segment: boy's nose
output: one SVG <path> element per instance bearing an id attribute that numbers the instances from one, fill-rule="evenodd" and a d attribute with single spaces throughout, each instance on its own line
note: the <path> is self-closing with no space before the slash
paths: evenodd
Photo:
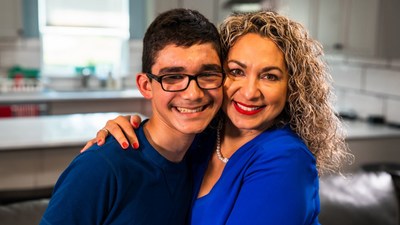
<path id="1" fill-rule="evenodd" d="M 184 91 L 188 97 L 193 98 L 200 98 L 204 96 L 204 90 L 200 88 L 195 80 L 191 80 L 189 83 L 189 85 L 185 91 Z"/>

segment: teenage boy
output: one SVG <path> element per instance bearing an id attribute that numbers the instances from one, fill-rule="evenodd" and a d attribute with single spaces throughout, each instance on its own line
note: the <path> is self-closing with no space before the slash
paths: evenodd
<path id="1" fill-rule="evenodd" d="M 142 71 L 136 76 L 137 87 L 145 98 L 151 101 L 153 115 L 140 125 L 137 131 L 140 144 L 138 151 L 120 151 L 121 147 L 113 137 L 100 147 L 95 145 L 75 158 L 59 179 L 48 207 L 40 224 L 133 224 L 137 225 L 166 224 L 176 225 L 184 224 L 190 204 L 192 189 L 185 155 L 197 134 L 205 129 L 219 109 L 222 102 L 222 84 L 224 80 L 221 64 L 221 48 L 217 28 L 197 11 L 186 9 L 173 9 L 159 15 L 147 29 L 143 42 Z"/>

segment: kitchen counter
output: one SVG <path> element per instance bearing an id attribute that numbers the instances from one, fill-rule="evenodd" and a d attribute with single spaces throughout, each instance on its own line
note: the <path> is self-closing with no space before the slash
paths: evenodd
<path id="1" fill-rule="evenodd" d="M 126 112 L 138 112 L 144 115 L 150 115 L 152 110 L 151 109 L 149 101 L 143 97 L 138 89 L 131 89 L 129 90 L 102 90 L 82 91 L 49 91 L 26 93 L 15 93 L 11 94 L 7 93 L 0 94 L 0 105 L 3 109 L 5 115 L 23 116 L 40 115 L 64 115 L 82 113 L 117 112 L 115 111 Z M 29 111 L 25 109 L 32 109 Z"/>
<path id="2" fill-rule="evenodd" d="M 12 118 L 0 119 L 0 151 L 20 150 L 27 149 L 50 148 L 64 147 L 69 146 L 82 147 L 89 140 L 95 137 L 97 131 L 104 126 L 107 120 L 112 119 L 121 114 L 130 114 L 128 113 L 118 113 L 113 112 L 109 113 L 72 114 L 68 115 L 60 115 L 33 117 Z"/>
<path id="3" fill-rule="evenodd" d="M 347 130 L 347 135 L 348 133 L 347 139 L 349 140 L 366 139 L 371 139 L 392 138 L 396 138 L 400 139 L 400 128 L 397 128 L 389 126 L 385 124 L 373 124 L 358 120 L 353 121 L 351 120 L 346 120 L 344 123 Z"/>
<path id="4" fill-rule="evenodd" d="M 400 129 L 383 124 L 371 124 L 364 121 L 353 121 L 345 121 L 348 133 L 347 139 L 347 143 L 351 152 L 354 156 L 354 162 L 351 164 L 344 164 L 342 169 L 345 173 L 349 172 L 351 173 L 358 170 L 364 166 L 372 164 L 383 164 L 387 163 L 392 164 L 400 164 Z"/>
<path id="5" fill-rule="evenodd" d="M 29 190 L 37 188 L 50 187 L 54 185 L 61 173 L 76 156 L 87 141 L 95 137 L 97 131 L 104 125 L 107 120 L 114 118 L 122 113 L 109 112 L 109 113 L 72 114 L 68 115 L 58 115 L 35 117 L 13 118 L 0 119 L 0 190 Z"/>
<path id="6" fill-rule="evenodd" d="M 16 93 L 4 93 L 0 94 L 0 104 L 17 103 L 24 103 L 28 102 L 30 103 L 45 102 L 49 102 L 58 101 L 56 102 L 65 101 L 83 101 L 101 99 L 121 99 L 144 98 L 141 94 L 138 89 L 133 89 L 129 90 L 115 90 L 93 91 L 52 91 L 34 92 L 30 93 L 26 92 Z"/>

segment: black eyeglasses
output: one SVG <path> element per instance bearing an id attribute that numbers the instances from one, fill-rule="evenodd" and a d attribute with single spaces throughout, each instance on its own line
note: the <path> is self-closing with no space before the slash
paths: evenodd
<path id="1" fill-rule="evenodd" d="M 145 73 L 149 78 L 155 80 L 161 84 L 163 90 L 169 92 L 177 92 L 186 90 L 191 80 L 195 80 L 199 88 L 207 90 L 215 89 L 221 87 L 225 78 L 225 74 L 221 72 L 205 72 L 207 73 L 202 73 L 194 75 L 184 74 L 167 74 L 160 76 L 155 75 L 150 73 Z"/>

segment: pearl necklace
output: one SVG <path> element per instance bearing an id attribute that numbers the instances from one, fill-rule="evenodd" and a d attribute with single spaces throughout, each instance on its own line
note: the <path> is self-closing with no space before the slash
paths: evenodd
<path id="1" fill-rule="evenodd" d="M 218 159 L 222 161 L 223 163 L 227 163 L 229 160 L 229 158 L 224 157 L 221 152 L 221 144 L 220 131 L 221 129 L 219 125 L 219 129 L 217 131 L 217 139 L 216 152 Z"/>

